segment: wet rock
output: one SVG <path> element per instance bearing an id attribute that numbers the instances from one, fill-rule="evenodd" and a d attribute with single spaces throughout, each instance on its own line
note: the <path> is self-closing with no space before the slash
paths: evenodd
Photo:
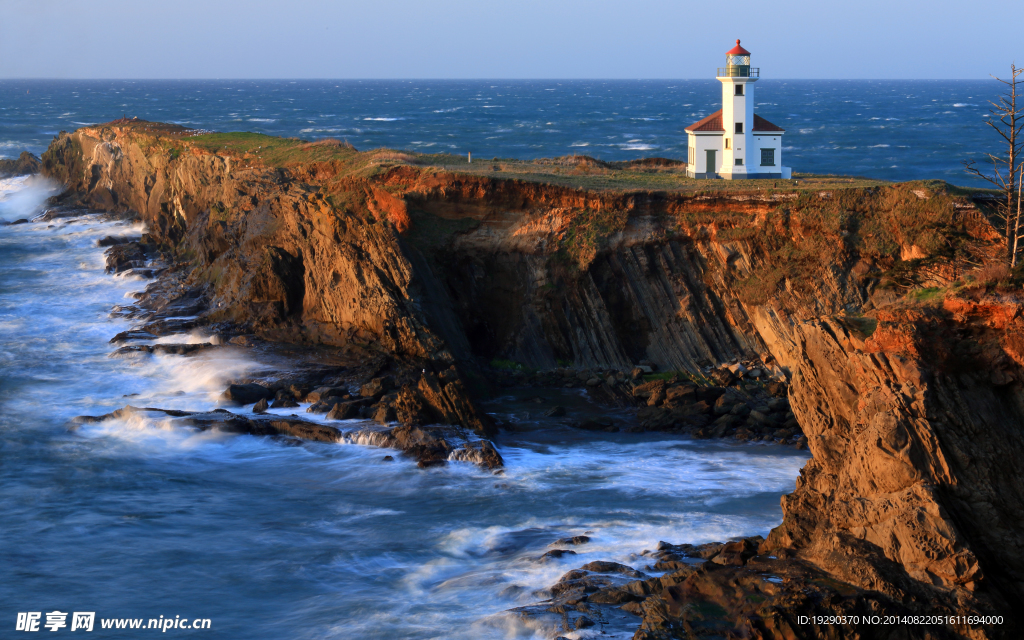
<path id="1" fill-rule="evenodd" d="M 115 335 L 108 343 L 115 344 L 122 343 L 133 340 L 152 340 L 157 338 L 157 336 L 147 331 L 134 329 L 121 332 Z"/>
<path id="2" fill-rule="evenodd" d="M 615 432 L 619 430 L 612 421 L 604 418 L 585 418 L 581 420 L 570 421 L 569 424 L 575 428 L 591 431 Z"/>
<path id="3" fill-rule="evenodd" d="M 139 242 L 142 238 L 139 236 L 106 236 L 96 241 L 96 245 L 100 247 L 109 247 L 132 242 Z"/>
<path id="4" fill-rule="evenodd" d="M 348 401 L 344 402 L 339 402 L 332 407 L 327 413 L 326 418 L 332 420 L 346 420 L 358 418 L 359 410 L 363 403 L 359 401 Z"/>
<path id="5" fill-rule="evenodd" d="M 589 628 L 595 626 L 596 623 L 587 616 L 581 616 L 575 619 L 575 629 L 579 630 Z"/>
<path id="6" fill-rule="evenodd" d="M 382 461 L 385 462 L 392 462 L 394 461 L 394 457 L 390 455 L 387 455 L 383 457 Z"/>
<path id="7" fill-rule="evenodd" d="M 269 404 L 266 398 L 263 398 L 256 403 L 252 409 L 253 413 L 260 414 L 266 413 L 269 407 Z"/>
<path id="8" fill-rule="evenodd" d="M 566 415 L 566 408 L 559 406 L 555 406 L 545 411 L 543 415 L 546 417 L 562 417 Z"/>
<path id="9" fill-rule="evenodd" d="M 572 550 L 560 549 L 553 549 L 546 552 L 541 556 L 541 560 L 548 558 L 560 558 L 567 555 L 576 555 L 576 552 Z"/>
<path id="10" fill-rule="evenodd" d="M 207 343 L 181 344 L 161 344 L 152 345 L 152 352 L 157 353 L 175 355 L 188 355 L 213 347 L 214 345 Z"/>
<path id="11" fill-rule="evenodd" d="M 348 390 L 341 387 L 336 387 L 322 386 L 310 391 L 305 397 L 306 401 L 314 404 L 326 399 L 336 397 L 340 397 L 348 395 Z"/>
<path id="12" fill-rule="evenodd" d="M 256 383 L 250 383 L 248 384 L 233 384 L 228 387 L 222 395 L 222 399 L 242 405 L 257 403 L 260 400 L 272 397 L 272 394 L 268 388 Z"/>
<path id="13" fill-rule="evenodd" d="M 359 391 L 360 395 L 364 397 L 374 397 L 382 395 L 394 388 L 394 382 L 392 378 L 388 376 L 373 378 L 371 381 L 363 385 Z"/>
<path id="14" fill-rule="evenodd" d="M 599 573 L 609 573 L 620 574 L 631 578 L 642 579 L 647 577 L 644 573 L 622 564 L 614 562 L 604 561 L 595 561 L 584 565 L 580 569 L 584 571 Z"/>
<path id="15" fill-rule="evenodd" d="M 146 265 L 146 249 L 140 242 L 128 242 L 114 245 L 107 249 L 105 253 L 106 259 L 106 272 L 118 274 L 132 268 L 144 268 Z"/>
<path id="16" fill-rule="evenodd" d="M 756 554 L 756 547 L 749 539 L 744 539 L 727 543 L 723 546 L 720 552 L 711 559 L 715 564 L 737 566 L 741 566 L 746 564 L 747 560 Z"/>
<path id="17" fill-rule="evenodd" d="M 270 406 L 273 408 L 296 408 L 300 406 L 298 402 L 291 396 L 282 396 L 274 399 Z"/>
<path id="18" fill-rule="evenodd" d="M 579 545 L 589 543 L 591 539 L 590 536 L 582 535 L 565 538 L 561 538 L 555 541 L 552 545 Z"/>

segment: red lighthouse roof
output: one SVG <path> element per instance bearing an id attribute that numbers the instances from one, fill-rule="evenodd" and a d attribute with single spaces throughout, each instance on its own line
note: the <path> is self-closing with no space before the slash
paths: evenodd
<path id="1" fill-rule="evenodd" d="M 751 55 L 749 51 L 740 46 L 740 41 L 738 38 L 736 41 L 736 45 L 732 50 L 727 51 L 726 55 Z"/>

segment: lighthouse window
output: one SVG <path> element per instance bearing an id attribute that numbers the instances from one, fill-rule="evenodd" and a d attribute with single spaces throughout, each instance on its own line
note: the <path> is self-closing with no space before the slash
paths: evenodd
<path id="1" fill-rule="evenodd" d="M 738 134 L 742 134 L 743 132 L 743 123 L 739 122 L 735 123 L 735 133 Z"/>
<path id="2" fill-rule="evenodd" d="M 725 140 L 725 149 L 730 149 L 731 147 L 731 139 L 727 138 Z"/>
<path id="3" fill-rule="evenodd" d="M 735 85 L 735 95 L 738 96 L 743 96 L 744 94 L 744 85 L 740 84 L 736 84 L 738 85 Z"/>
<path id="4" fill-rule="evenodd" d="M 761 148 L 761 166 L 775 166 L 775 148 Z"/>
<path id="5" fill-rule="evenodd" d="M 738 166 L 742 166 L 743 164 L 743 159 L 741 158 L 736 158 L 735 160 L 735 164 Z"/>

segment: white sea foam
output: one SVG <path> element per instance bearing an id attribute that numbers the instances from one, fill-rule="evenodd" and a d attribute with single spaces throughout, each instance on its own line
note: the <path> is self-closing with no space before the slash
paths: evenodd
<path id="1" fill-rule="evenodd" d="M 39 214 L 42 210 L 46 199 L 56 194 L 59 188 L 55 181 L 39 176 L 22 176 L 18 177 L 0 180 L 0 220 L 10 222 L 21 218 L 29 219 Z"/>

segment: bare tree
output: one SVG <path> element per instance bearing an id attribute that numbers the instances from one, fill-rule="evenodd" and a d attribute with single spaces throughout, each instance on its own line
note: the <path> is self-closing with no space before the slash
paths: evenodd
<path id="1" fill-rule="evenodd" d="M 988 174 L 979 168 L 976 160 L 963 161 L 966 171 L 991 183 L 1003 196 L 996 208 L 998 220 L 1002 223 L 1007 245 L 1007 261 L 1010 267 L 1016 266 L 1021 230 L 1020 209 L 1019 205 L 1021 181 L 1019 177 L 1024 171 L 1024 164 L 1019 160 L 1024 153 L 1022 146 L 1024 142 L 1024 98 L 1020 87 L 1024 82 L 1024 69 L 1011 64 L 1011 79 L 994 78 L 1007 86 L 997 102 L 992 102 L 991 117 L 986 122 L 1002 137 L 1006 152 L 998 154 L 986 153 L 992 165 L 992 173 Z"/>

